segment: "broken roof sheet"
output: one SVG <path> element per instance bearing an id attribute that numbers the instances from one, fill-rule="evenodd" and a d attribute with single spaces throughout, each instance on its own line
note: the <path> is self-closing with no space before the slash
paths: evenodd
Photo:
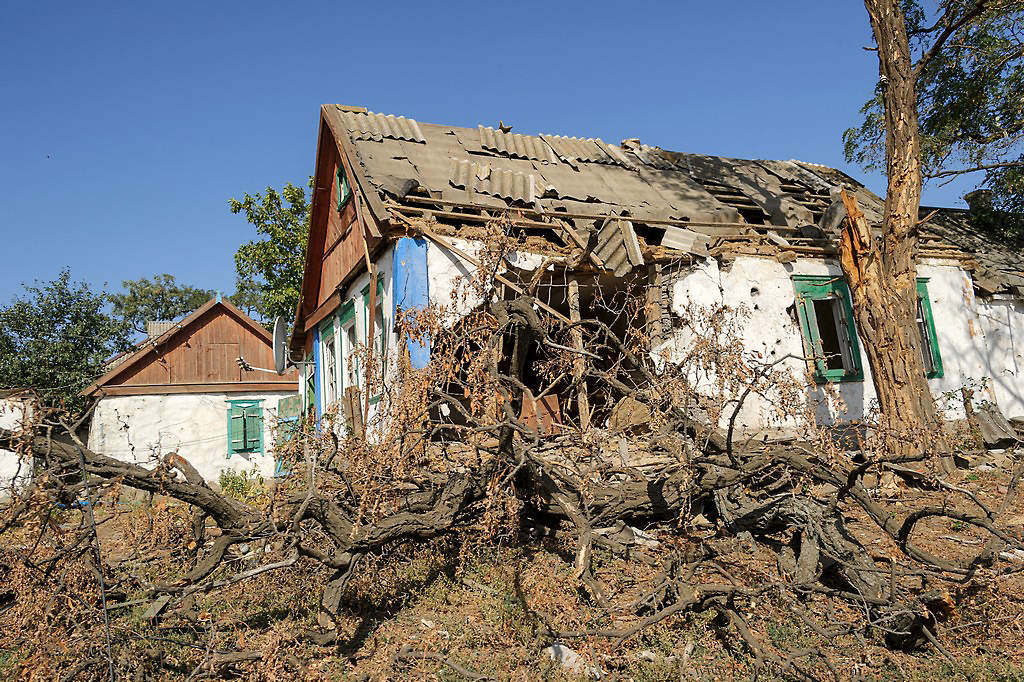
<path id="1" fill-rule="evenodd" d="M 697 232 L 715 234 L 707 225 L 740 224 L 823 234 L 824 213 L 842 185 L 853 192 L 870 223 L 881 223 L 884 202 L 854 179 L 836 169 L 800 161 L 750 160 L 674 152 L 643 144 L 633 138 L 615 146 L 596 138 L 517 134 L 482 126 L 471 128 L 421 123 L 409 118 L 379 114 L 352 107 L 324 105 L 324 113 L 335 132 L 346 134 L 364 178 L 381 194 L 401 203 L 412 195 L 488 209 L 508 207 L 574 215 L 577 229 L 600 229 L 606 216 L 628 217 L 634 224 L 646 221 L 688 221 Z M 969 227 L 965 213 L 951 209 L 930 220 L 925 231 L 976 258 L 982 271 L 994 273 L 992 280 L 1002 288 L 1024 286 L 1019 254 Z"/>

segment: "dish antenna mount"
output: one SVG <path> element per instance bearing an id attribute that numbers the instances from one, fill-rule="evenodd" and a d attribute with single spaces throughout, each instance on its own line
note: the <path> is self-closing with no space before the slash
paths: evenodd
<path id="1" fill-rule="evenodd" d="M 280 375 L 284 374 L 287 368 L 287 325 L 283 316 L 277 316 L 274 321 L 273 332 L 273 352 L 276 372 Z"/>

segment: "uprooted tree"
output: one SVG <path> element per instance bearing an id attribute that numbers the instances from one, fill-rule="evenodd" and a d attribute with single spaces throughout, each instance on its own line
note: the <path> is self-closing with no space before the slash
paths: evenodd
<path id="1" fill-rule="evenodd" d="M 348 583 L 376 557 L 444 536 L 465 535 L 482 542 L 513 542 L 522 527 L 545 528 L 571 537 L 577 586 L 607 617 L 586 630 L 567 631 L 536 615 L 535 632 L 539 644 L 597 636 L 623 642 L 668 618 L 711 611 L 721 629 L 733 633 L 761 667 L 801 679 L 818 678 L 832 668 L 828 653 L 816 647 L 781 650 L 757 638 L 748 623 L 757 600 L 778 598 L 822 637 L 873 630 L 893 649 L 940 642 L 939 624 L 954 607 L 953 589 L 1012 570 L 1000 556 L 1023 545 L 1007 531 L 1002 515 L 1015 504 L 1019 466 L 1000 505 L 989 506 L 942 476 L 934 453 L 893 453 L 873 439 L 852 457 L 809 424 L 803 438 L 768 444 L 741 439 L 735 418 L 748 400 L 763 400 L 778 423 L 803 423 L 804 386 L 774 361 L 745 350 L 734 333 L 736 310 L 706 309 L 679 320 L 689 341 L 676 356 L 651 354 L 641 286 L 604 291 L 598 276 L 575 273 L 573 280 L 592 295 L 589 316 L 569 322 L 537 297 L 537 288 L 568 287 L 566 277 L 522 282 L 513 289 L 495 279 L 515 241 L 499 230 L 474 277 L 449 306 L 407 312 L 400 328 L 406 339 L 430 338 L 431 361 L 415 371 L 399 355 L 382 361 L 367 347 L 363 365 L 384 409 L 365 425 L 367 438 L 342 437 L 344 416 L 329 412 L 317 428 L 311 423 L 278 450 L 292 474 L 276 486 L 269 505 L 248 504 L 212 488 L 192 469 L 185 451 L 162 455 L 149 467 L 91 452 L 75 435 L 78 426 L 57 413 L 40 413 L 22 433 L 1 432 L 0 445 L 38 460 L 33 484 L 13 498 L 0 521 L 0 535 L 20 526 L 33 532 L 0 550 L 9 575 L 17 563 L 29 582 L 51 580 L 62 571 L 73 584 L 93 585 L 104 597 L 78 596 L 93 605 L 91 620 L 63 621 L 53 609 L 26 626 L 82 651 L 50 666 L 54 674 L 144 677 L 168 663 L 157 655 L 119 656 L 118 645 L 134 639 L 169 637 L 175 628 L 208 627 L 210 643 L 192 650 L 192 675 L 221 673 L 248 662 L 272 659 L 300 674 L 306 665 L 287 652 L 241 648 L 236 639 L 216 639 L 216 629 L 195 605 L 204 596 L 273 572 L 304 572 L 318 579 L 320 618 L 302 637 L 321 646 L 337 646 L 346 635 L 337 627 Z M 187 558 L 175 575 L 149 580 L 141 572 L 115 578 L 101 556 L 92 509 L 127 488 L 168 497 L 188 505 L 192 519 L 183 532 Z M 599 552 L 660 568 L 635 595 L 610 594 L 591 568 Z M 738 537 L 771 549 L 779 566 L 769 577 L 734 574 L 720 560 L 721 547 Z M 888 471 L 941 491 L 944 503 L 907 509 L 877 493 L 877 480 Z M 919 528 L 939 519 L 979 532 L 982 543 L 944 553 L 918 542 Z M 151 630 L 111 628 L 106 618 L 113 594 L 137 593 Z M 887 559 L 871 551 L 846 521 L 860 515 L 895 548 Z M 551 395 L 563 396 L 565 426 L 544 429 L 535 406 Z M 54 509 L 79 501 L 85 511 L 74 531 L 53 528 Z M 825 599 L 853 614 L 848 621 L 820 618 L 806 605 L 810 599 Z M 481 677 L 438 654 L 402 648 L 395 660 L 436 659 L 466 677 Z M 667 541 L 652 550 L 637 542 L 636 526 L 657 527 Z M 29 615 L 36 604 L 16 592 L 7 598 Z M 718 529 L 695 533 L 697 519 Z"/>
<path id="2" fill-rule="evenodd" d="M 935 433 L 936 407 L 926 381 L 920 337 L 914 329 L 917 312 L 916 271 L 923 170 L 932 179 L 987 171 L 990 182 L 1007 189 L 1004 204 L 1013 206 L 1012 194 L 1019 193 L 1020 145 L 1024 132 L 1024 103 L 1019 96 L 1024 63 L 1024 47 L 1019 32 L 1024 6 L 1019 0 L 943 0 L 930 9 L 915 1 L 865 0 L 874 36 L 880 76 L 874 99 L 866 107 L 863 126 L 845 132 L 847 158 L 885 169 L 888 181 L 881 235 L 876 241 L 852 197 L 843 195 L 849 217 L 842 235 L 840 260 L 851 289 L 859 333 L 863 336 L 884 423 L 895 432 L 901 425 L 911 425 L 908 441 L 901 445 L 909 451 L 927 447 L 928 433 Z"/>

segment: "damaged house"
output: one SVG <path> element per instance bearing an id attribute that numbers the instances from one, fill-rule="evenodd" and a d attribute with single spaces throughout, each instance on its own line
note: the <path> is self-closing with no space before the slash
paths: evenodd
<path id="1" fill-rule="evenodd" d="M 797 161 L 744 160 L 665 151 L 630 139 L 616 145 L 592 138 L 518 134 L 483 126 L 468 128 L 424 123 L 347 106 L 325 105 L 321 110 L 311 228 L 300 304 L 289 344 L 293 360 L 305 360 L 300 390 L 305 408 L 319 415 L 336 408 L 355 429 L 379 408 L 379 395 L 366 395 L 356 348 L 368 348 L 385 363 L 405 352 L 414 366 L 424 366 L 430 355 L 429 340 L 400 347 L 395 327 L 402 310 L 450 302 L 457 281 L 475 271 L 482 227 L 502 215 L 526 238 L 527 248 L 510 260 L 504 282 L 512 297 L 529 282 L 542 307 L 564 320 L 600 314 L 592 284 L 598 280 L 605 291 L 630 288 L 643 290 L 650 350 L 673 359 L 686 343 L 677 323 L 696 307 L 726 306 L 743 312 L 742 344 L 766 358 L 782 358 L 795 375 L 812 375 L 820 390 L 806 395 L 822 424 L 858 420 L 871 406 L 875 393 L 836 254 L 838 225 L 828 210 L 841 186 L 853 193 L 872 226 L 881 223 L 883 201 L 855 180 L 833 168 Z M 1017 254 L 970 227 L 966 210 L 926 208 L 918 265 L 919 319 L 929 383 L 934 396 L 957 393 L 965 384 L 1008 417 L 1024 417 L 1024 269 Z M 736 426 L 749 433 L 771 429 L 770 406 L 751 399 L 744 405 Z M 550 395 L 533 407 L 537 421 L 550 425 L 577 408 L 570 396 Z"/>

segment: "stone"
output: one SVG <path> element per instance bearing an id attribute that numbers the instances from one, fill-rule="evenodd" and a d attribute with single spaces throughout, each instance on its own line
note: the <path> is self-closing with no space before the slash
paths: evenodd
<path id="1" fill-rule="evenodd" d="M 626 396 L 619 401 L 612 410 L 609 420 L 609 429 L 614 433 L 639 431 L 647 429 L 651 418 L 651 411 L 649 407 L 631 396 Z"/>
<path id="2" fill-rule="evenodd" d="M 547 654 L 549 658 L 568 670 L 578 675 L 584 674 L 593 679 L 598 680 L 602 679 L 602 673 L 597 667 L 588 665 L 586 661 L 574 650 L 559 643 L 556 643 L 543 649 L 543 653 Z"/>

